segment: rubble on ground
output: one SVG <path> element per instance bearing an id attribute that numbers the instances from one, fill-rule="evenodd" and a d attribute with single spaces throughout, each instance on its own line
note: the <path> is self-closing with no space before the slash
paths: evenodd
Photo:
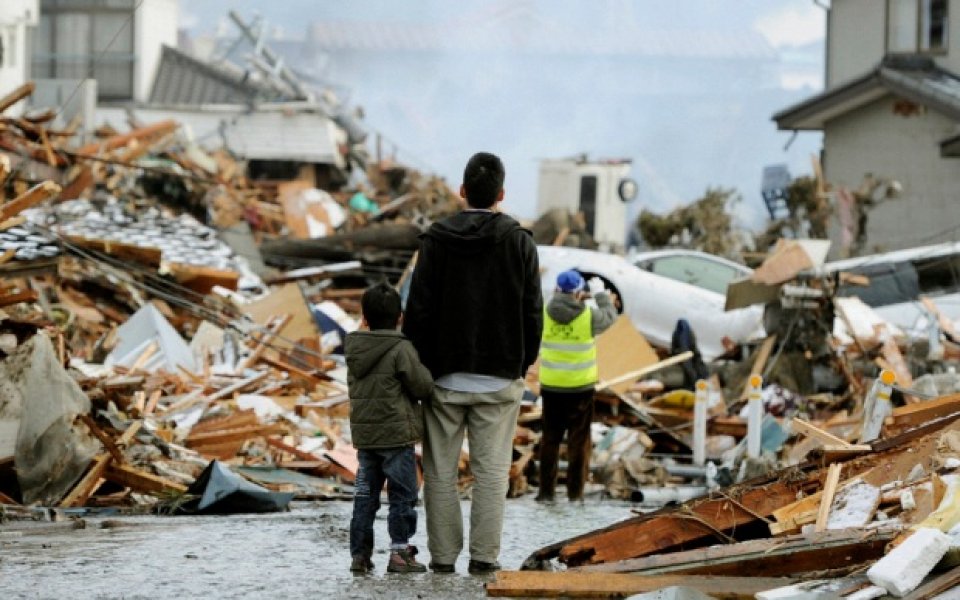
<path id="1" fill-rule="evenodd" d="M 201 149 L 180 136 L 177 122 L 139 124 L 128 132 L 105 130 L 91 142 L 47 127 L 48 115 L 7 118 L 0 136 L 0 370 L 0 518 L 36 518 L 39 508 L 180 513 L 281 510 L 293 499 L 349 499 L 358 463 L 350 438 L 342 338 L 359 326 L 359 298 L 368 284 L 385 279 L 403 289 L 415 263 L 417 236 L 434 221 L 459 209 L 458 197 L 442 180 L 385 160 L 369 165 L 362 184 L 322 191 L 309 180 L 274 182 L 248 179 L 243 164 L 221 149 Z M 682 369 L 697 353 L 653 347 L 624 317 L 597 339 L 600 369 L 588 496 L 633 501 L 643 515 L 533 552 L 526 566 L 539 569 L 558 559 L 567 569 L 553 575 L 504 572 L 488 589 L 491 594 L 629 594 L 679 585 L 709 594 L 751 592 L 769 599 L 819 593 L 859 598 L 936 592 L 959 581 L 960 415 L 960 337 L 930 298 L 923 301 L 931 318 L 922 340 L 887 323 L 857 297 L 840 293 L 863 276 L 819 273 L 826 250 L 816 242 L 781 242 L 772 248 L 753 276 L 730 287 L 728 306 L 767 305 L 766 339 L 729 351 L 711 364 L 705 384 L 692 390 Z M 644 221 L 665 241 L 691 234 L 688 243 L 722 255 L 735 248 L 721 214 L 730 194 L 713 190 L 694 210 Z M 536 368 L 530 371 L 516 430 L 509 496 L 530 495 L 536 486 L 541 410 Z M 533 227 L 540 244 L 592 248 L 580 214 L 547 213 Z M 467 498 L 471 489 L 470 456 L 461 452 L 460 489 Z M 4 109 L 31 91 L 28 86 L 0 101 Z"/>

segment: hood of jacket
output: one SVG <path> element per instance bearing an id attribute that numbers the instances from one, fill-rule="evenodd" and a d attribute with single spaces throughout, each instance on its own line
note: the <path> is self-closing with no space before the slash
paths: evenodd
<path id="1" fill-rule="evenodd" d="M 356 331 L 347 335 L 344 344 L 347 366 L 356 377 L 361 378 L 367 375 L 380 361 L 385 354 L 404 339 L 402 333 L 398 331 L 376 330 L 374 331 Z"/>
<path id="2" fill-rule="evenodd" d="M 523 230 L 519 223 L 511 217 L 502 213 L 487 211 L 466 210 L 433 224 L 423 236 L 434 239 L 452 251 L 467 254 L 473 254 L 486 251 L 507 236 L 518 230 Z"/>
<path id="3" fill-rule="evenodd" d="M 569 294 L 557 292 L 552 297 L 547 307 L 547 313 L 551 319 L 559 323 L 564 324 L 569 323 L 579 316 L 585 308 L 584 304 L 576 299 L 573 294 Z"/>

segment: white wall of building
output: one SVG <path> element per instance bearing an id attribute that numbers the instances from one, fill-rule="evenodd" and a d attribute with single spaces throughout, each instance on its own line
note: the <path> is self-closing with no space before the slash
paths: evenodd
<path id="1" fill-rule="evenodd" d="M 38 0 L 1 0 L 0 5 L 0 41 L 3 47 L 2 58 L 0 62 L 0 95 L 5 94 L 27 81 L 28 73 L 29 55 L 27 45 L 28 27 L 36 27 L 39 11 L 39 5 Z M 22 110 L 23 103 L 21 103 L 11 109 L 14 114 Z"/>
<path id="2" fill-rule="evenodd" d="M 960 74 L 960 2 L 953 0 L 949 2 L 949 21 L 948 32 L 949 44 L 947 54 L 937 58 L 937 62 L 944 68 L 954 73 Z"/>
<path id="3" fill-rule="evenodd" d="M 595 218 L 593 236 L 597 242 L 609 248 L 622 249 L 625 245 L 629 225 L 627 217 L 628 207 L 619 197 L 618 187 L 623 179 L 630 175 L 630 163 L 580 163 L 572 159 L 541 160 L 539 172 L 537 212 L 541 214 L 550 209 L 561 208 L 573 213 L 580 212 L 580 204 L 581 178 L 589 176 L 596 176 Z M 509 183 L 506 192 L 509 196 Z"/>
<path id="4" fill-rule="evenodd" d="M 827 48 L 827 87 L 832 88 L 861 76 L 877 66 L 885 55 L 886 17 L 885 0 L 833 0 L 829 16 Z"/>
<path id="5" fill-rule="evenodd" d="M 887 0 L 834 0 L 829 14 L 828 41 L 828 73 L 827 86 L 832 88 L 863 75 L 878 65 L 887 52 L 888 18 Z M 942 67 L 954 73 L 960 74 L 960 2 L 953 0 L 948 5 L 948 44 L 946 52 L 930 53 L 931 57 Z"/>
<path id="6" fill-rule="evenodd" d="M 135 18 L 135 50 L 137 57 L 137 64 L 134 81 L 134 100 L 143 101 L 148 99 L 159 62 L 163 44 L 177 47 L 179 20 L 178 0 L 146 0 L 140 5 Z"/>
<path id="7" fill-rule="evenodd" d="M 903 192 L 900 198 L 885 201 L 870 211 L 867 224 L 868 240 L 865 252 L 891 250 L 960 239 L 960 230 L 950 231 L 951 227 L 960 226 L 960 212 L 957 207 L 960 196 L 960 159 L 941 159 L 939 142 L 956 133 L 956 123 L 932 110 L 908 117 L 893 114 L 894 98 L 888 97 L 827 123 L 824 132 L 824 166 L 826 179 L 836 187 L 858 188 L 868 172 L 877 177 L 895 179 L 902 184 Z M 832 232 L 834 257 L 840 247 L 837 232 Z"/>

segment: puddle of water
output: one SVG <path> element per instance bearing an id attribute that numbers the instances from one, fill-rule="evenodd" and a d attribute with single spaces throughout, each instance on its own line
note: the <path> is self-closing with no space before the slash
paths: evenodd
<path id="1" fill-rule="evenodd" d="M 374 529 L 379 550 L 373 558 L 377 570 L 371 575 L 355 578 L 349 571 L 348 529 L 352 505 L 348 502 L 295 503 L 291 512 L 265 515 L 109 518 L 120 526 L 101 529 L 104 518 L 89 518 L 87 529 L 7 537 L 0 535 L 0 589 L 4 598 L 283 598 L 458 598 L 484 598 L 483 579 L 466 575 L 468 556 L 461 554 L 455 575 L 420 574 L 400 575 L 385 573 L 389 540 L 386 529 L 386 505 L 381 509 Z M 614 501 L 589 501 L 583 504 L 558 503 L 540 506 L 529 496 L 507 501 L 500 563 L 507 569 L 516 569 L 536 548 L 631 517 L 631 505 Z M 420 546 L 423 563 L 429 560 L 422 507 L 418 508 L 421 517 L 413 543 Z M 469 502 L 464 502 L 463 515 L 469 515 Z"/>

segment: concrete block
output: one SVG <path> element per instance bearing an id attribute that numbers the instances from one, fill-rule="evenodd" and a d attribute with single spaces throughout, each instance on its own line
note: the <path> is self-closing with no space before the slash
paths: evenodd
<path id="1" fill-rule="evenodd" d="M 866 574 L 873 584 L 882 587 L 895 596 L 902 597 L 917 587 L 937 564 L 950 547 L 950 537 L 939 530 L 928 528 L 920 528 L 901 544 L 871 567 Z"/>

